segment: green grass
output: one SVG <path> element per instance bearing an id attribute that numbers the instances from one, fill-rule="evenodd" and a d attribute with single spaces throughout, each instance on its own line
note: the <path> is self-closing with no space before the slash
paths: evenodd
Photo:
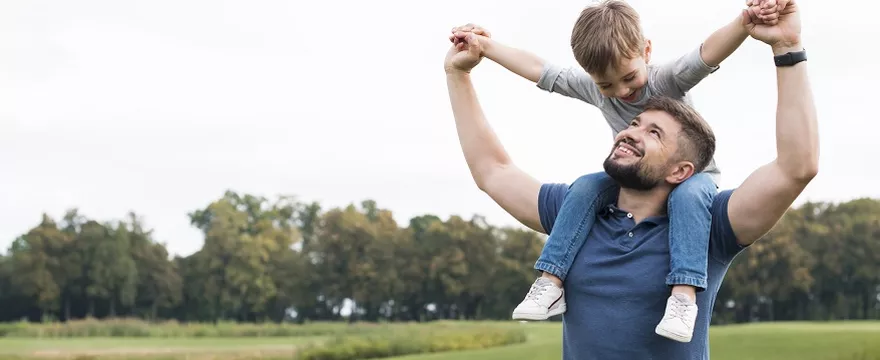
<path id="1" fill-rule="evenodd" d="M 880 360 L 880 322 L 850 322 L 802 323 L 773 323 L 723 326 L 713 327 L 710 331 L 712 360 L 774 360 L 781 359 L 816 360 Z M 267 355 L 243 357 L 234 354 L 258 349 L 273 350 L 287 350 L 314 341 L 323 341 L 329 337 L 304 336 L 300 337 L 154 338 L 95 337 L 81 338 L 0 338 L 0 358 L 35 359 L 32 355 L 39 350 L 52 350 L 67 354 L 73 354 L 101 349 L 102 355 L 93 359 L 120 359 L 124 357 L 107 356 L 117 350 L 141 349 L 145 352 L 132 359 L 152 360 L 179 359 L 203 359 L 185 354 L 189 352 L 210 351 L 227 355 L 204 359 L 236 360 L 241 359 L 291 359 L 289 355 L 274 358 Z M 561 328 L 559 323 L 533 323 L 521 324 L 516 322 L 476 323 L 439 322 L 426 325 L 435 328 L 467 327 L 479 324 L 524 329 L 528 339 L 525 343 L 482 350 L 473 350 L 398 357 L 393 360 L 515 360 L 519 359 L 540 360 L 557 360 L 561 358 Z M 159 351 L 171 351 L 174 355 L 160 354 Z M 57 360 L 74 357 L 53 357 Z"/>
<path id="2" fill-rule="evenodd" d="M 756 324 L 713 327 L 710 331 L 711 359 L 716 360 L 787 360 L 791 359 L 806 360 L 871 360 L 880 359 L 880 322 L 844 322 L 842 323 L 786 323 Z M 392 358 L 396 360 L 507 360 L 518 359 L 541 360 L 557 360 L 561 358 L 561 325 L 550 323 L 515 324 L 528 329 L 528 342 L 521 344 L 484 350 L 401 357 Z"/>
<path id="3" fill-rule="evenodd" d="M 73 351 L 99 349 L 103 350 L 112 349 L 155 349 L 159 348 L 174 349 L 233 350 L 237 349 L 269 347 L 276 348 L 287 345 L 291 347 L 324 339 L 320 337 L 310 337 L 288 338 L 271 337 L 261 338 L 240 337 L 242 338 L 106 338 L 64 338 L 48 339 L 26 338 L 0 338 L 0 354 L 20 354 L 46 350 Z"/>

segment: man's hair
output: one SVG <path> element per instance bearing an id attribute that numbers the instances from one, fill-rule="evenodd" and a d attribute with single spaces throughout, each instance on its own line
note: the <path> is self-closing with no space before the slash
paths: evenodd
<path id="1" fill-rule="evenodd" d="M 603 0 L 597 4 L 591 5 L 582 11 L 574 26 L 571 37 L 571 44 L 575 59 L 587 72 L 595 74 L 604 72 L 612 65 L 616 66 L 620 60 L 636 58 L 644 49 L 645 41 L 640 23 L 640 18 L 636 10 L 622 0 Z"/>
<path id="2" fill-rule="evenodd" d="M 710 163 L 714 155 L 716 138 L 711 128 L 701 115 L 690 106 L 684 102 L 663 96 L 654 96 L 647 101 L 644 111 L 654 110 L 665 112 L 675 119 L 681 126 L 681 131 L 678 138 L 679 149 L 677 153 L 678 160 L 684 160 L 691 161 L 695 168 L 695 173 L 702 172 Z"/>

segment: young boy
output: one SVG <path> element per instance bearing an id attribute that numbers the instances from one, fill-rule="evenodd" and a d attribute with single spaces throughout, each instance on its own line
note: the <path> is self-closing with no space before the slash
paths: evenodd
<path id="1" fill-rule="evenodd" d="M 742 21 L 745 11 L 730 23 L 711 34 L 702 44 L 675 61 L 657 66 L 649 64 L 651 56 L 651 42 L 643 36 L 638 13 L 622 0 L 605 0 L 583 10 L 574 27 L 571 37 L 572 51 L 582 69 L 557 67 L 530 53 L 494 42 L 487 31 L 471 24 L 453 29 L 450 41 L 479 41 L 486 57 L 536 84 L 541 89 L 581 100 L 600 109 L 615 135 L 628 126 L 651 96 L 663 95 L 691 103 L 687 92 L 719 67 L 720 63 L 735 51 L 748 36 Z M 712 159 L 705 169 L 693 169 L 696 174 L 675 189 L 668 200 L 670 268 L 665 284 L 672 287 L 665 314 L 654 330 L 658 334 L 677 341 L 687 342 L 691 340 L 697 312 L 696 293 L 705 290 L 711 202 L 717 190 L 718 169 Z M 513 319 L 542 320 L 566 312 L 563 283 L 575 257 L 590 231 L 598 211 L 616 201 L 617 185 L 604 171 L 583 176 L 574 182 L 560 209 L 560 213 L 534 268 L 543 273 L 533 284 L 525 298 L 513 311 Z M 778 15 L 775 0 L 766 0 L 754 6 L 752 1 L 746 4 L 764 23 L 772 24 Z"/>

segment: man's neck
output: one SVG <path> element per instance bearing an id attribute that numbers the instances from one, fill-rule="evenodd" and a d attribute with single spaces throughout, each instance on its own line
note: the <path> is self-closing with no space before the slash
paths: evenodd
<path id="1" fill-rule="evenodd" d="M 648 217 L 665 215 L 667 206 L 668 197 L 672 190 L 662 185 L 647 191 L 643 191 L 621 188 L 618 199 L 617 207 L 632 214 L 636 223 L 640 222 Z"/>

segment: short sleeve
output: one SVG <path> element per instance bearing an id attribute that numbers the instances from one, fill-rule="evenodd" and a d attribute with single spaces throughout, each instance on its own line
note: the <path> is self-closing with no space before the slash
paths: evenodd
<path id="1" fill-rule="evenodd" d="M 536 85 L 538 88 L 548 92 L 557 93 L 567 97 L 579 99 L 594 106 L 598 106 L 603 98 L 597 86 L 586 72 L 581 69 L 573 67 L 560 67 L 550 63 L 546 63 Z"/>
<path id="2" fill-rule="evenodd" d="M 710 255 L 716 260 L 725 264 L 729 263 L 738 254 L 747 247 L 739 244 L 730 221 L 728 211 L 728 205 L 730 197 L 735 190 L 724 190 L 715 196 L 712 206 L 712 222 L 710 238 Z"/>
<path id="3" fill-rule="evenodd" d="M 702 45 L 687 53 L 674 61 L 663 64 L 657 67 L 652 80 L 654 89 L 661 95 L 676 98 L 682 97 L 701 81 L 717 70 L 719 66 L 710 66 L 703 61 L 701 54 Z"/>
<path id="4" fill-rule="evenodd" d="M 538 206 L 540 220 L 545 233 L 549 234 L 552 229 L 566 194 L 567 194 L 569 187 L 568 185 L 559 183 L 554 183 L 550 184 L 543 184 L 540 189 L 539 193 Z"/>

